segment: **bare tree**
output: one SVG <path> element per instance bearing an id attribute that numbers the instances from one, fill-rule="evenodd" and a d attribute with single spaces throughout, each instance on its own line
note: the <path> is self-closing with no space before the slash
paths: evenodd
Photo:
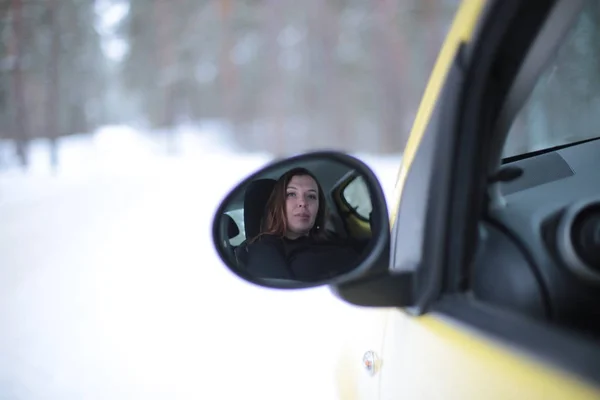
<path id="1" fill-rule="evenodd" d="M 159 97 L 158 118 L 159 124 L 162 128 L 168 128 L 173 126 L 175 122 L 175 99 L 174 87 L 177 83 L 176 68 L 176 59 L 173 32 L 174 31 L 172 2 L 167 2 L 163 0 L 154 0 L 154 24 L 156 31 L 156 59 L 158 63 L 159 82 L 160 92 L 158 93 Z M 166 129 L 167 149 L 171 153 L 175 151 L 174 134 Z"/>
<path id="2" fill-rule="evenodd" d="M 320 21 L 319 26 L 322 31 L 322 35 L 323 51 L 322 56 L 324 60 L 323 68 L 324 80 L 326 84 L 324 96 L 327 100 L 327 110 L 331 112 L 333 118 L 326 136 L 330 139 L 326 146 L 330 148 L 338 148 L 342 147 L 341 150 L 351 150 L 348 148 L 342 148 L 349 145 L 348 138 L 348 125 L 347 121 L 350 116 L 345 113 L 347 100 L 346 91 L 339 64 L 338 51 L 340 31 L 339 22 L 339 16 L 341 10 L 333 8 L 332 2 L 327 2 L 322 4 L 322 8 L 320 12 Z"/>
<path id="3" fill-rule="evenodd" d="M 60 97 L 60 77 L 59 68 L 61 49 L 61 36 L 59 20 L 59 4 L 58 0 L 46 0 L 48 9 L 51 34 L 50 57 L 48 69 L 46 108 L 46 126 L 47 134 L 50 140 L 50 144 L 51 166 L 55 171 L 58 166 L 58 150 L 57 141 L 60 134 L 59 119 Z"/>
<path id="4" fill-rule="evenodd" d="M 234 89 L 236 82 L 235 69 L 232 63 L 231 56 L 234 44 L 233 30 L 234 26 L 234 22 L 232 19 L 232 11 L 233 5 L 231 0 L 219 0 L 219 13 L 221 25 L 221 42 L 219 58 L 222 94 L 222 107 L 225 114 L 232 120 L 234 113 Z"/>
<path id="5" fill-rule="evenodd" d="M 279 62 L 280 50 L 279 45 L 277 40 L 282 29 L 281 21 L 285 10 L 281 0 L 265 0 L 265 10 L 266 14 L 265 35 L 267 43 L 266 49 L 267 61 L 266 71 L 269 78 L 265 85 L 263 99 L 265 110 L 265 114 L 268 119 L 270 129 L 270 137 L 266 140 L 272 144 L 273 153 L 278 157 L 283 156 L 285 152 L 285 124 L 283 110 L 285 105 L 282 104 L 283 92 L 283 81 L 282 70 Z"/>
<path id="6" fill-rule="evenodd" d="M 10 57 L 13 62 L 12 69 L 12 87 L 13 119 L 13 131 L 15 136 L 16 150 L 23 167 L 28 167 L 28 150 L 29 134 L 26 120 L 26 116 L 24 92 L 23 67 L 22 61 L 24 53 L 22 44 L 24 35 L 23 6 L 23 0 L 12 0 L 11 4 L 12 24 L 12 31 L 9 48 Z"/>
<path id="7" fill-rule="evenodd" d="M 380 152 L 398 152 L 406 138 L 407 134 L 403 132 L 403 119 L 404 121 L 402 98 L 402 81 L 405 76 L 402 59 L 403 55 L 399 40 L 395 35 L 395 26 L 389 22 L 394 20 L 397 12 L 396 1 L 392 0 L 376 0 L 376 23 L 374 27 L 373 46 L 377 51 L 377 76 L 381 93 L 380 100 L 380 107 L 384 124 L 384 130 L 380 143 Z"/>

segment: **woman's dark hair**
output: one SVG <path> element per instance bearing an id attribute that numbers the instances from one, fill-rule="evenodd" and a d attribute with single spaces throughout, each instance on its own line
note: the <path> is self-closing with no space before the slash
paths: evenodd
<path id="1" fill-rule="evenodd" d="M 313 227 L 312 227 L 308 235 L 317 240 L 322 240 L 326 239 L 325 228 L 325 224 L 327 216 L 327 210 L 325 197 L 321 186 L 319 182 L 311 172 L 304 168 L 298 168 L 290 169 L 278 179 L 268 200 L 264 216 L 261 225 L 261 232 L 249 242 L 253 242 L 261 236 L 265 234 L 283 237 L 287 231 L 286 205 L 287 187 L 292 178 L 296 176 L 309 176 L 314 180 L 318 188 L 318 196 L 319 206 Z"/>

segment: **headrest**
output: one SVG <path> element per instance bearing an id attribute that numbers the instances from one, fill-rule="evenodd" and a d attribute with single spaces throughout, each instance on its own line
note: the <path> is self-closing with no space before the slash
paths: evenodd
<path id="1" fill-rule="evenodd" d="M 240 231 L 237 225 L 234 220 L 231 216 L 227 214 L 223 214 L 223 228 L 224 226 L 227 231 L 227 235 L 229 239 L 231 239 L 239 235 Z"/>
<path id="2" fill-rule="evenodd" d="M 252 238 L 259 234 L 261 221 L 265 211 L 266 205 L 275 184 L 277 180 L 271 179 L 259 179 L 250 183 L 244 194 L 244 220 L 246 237 L 247 239 Z"/>

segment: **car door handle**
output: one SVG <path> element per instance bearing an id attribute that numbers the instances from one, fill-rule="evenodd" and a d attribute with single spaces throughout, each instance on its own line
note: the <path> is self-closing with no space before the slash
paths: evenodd
<path id="1" fill-rule="evenodd" d="M 365 352 L 362 359 L 363 366 L 367 372 L 370 376 L 374 376 L 378 372 L 380 368 L 380 360 L 376 352 L 370 350 Z"/>

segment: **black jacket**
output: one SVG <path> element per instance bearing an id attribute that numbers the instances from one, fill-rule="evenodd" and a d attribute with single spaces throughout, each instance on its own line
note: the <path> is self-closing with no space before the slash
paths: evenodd
<path id="1" fill-rule="evenodd" d="M 271 235 L 263 235 L 256 241 L 247 246 L 247 258 L 246 269 L 248 273 L 257 278 L 267 278 L 290 279 L 310 282 L 324 280 L 352 269 L 357 265 L 360 255 L 349 246 L 337 241 L 318 241 L 310 237 L 304 237 L 294 240 Z"/>

